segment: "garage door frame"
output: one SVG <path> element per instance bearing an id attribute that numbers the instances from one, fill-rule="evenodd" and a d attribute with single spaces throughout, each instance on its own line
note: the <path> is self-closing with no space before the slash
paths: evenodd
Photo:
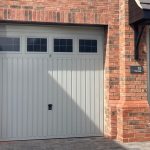
<path id="1" fill-rule="evenodd" d="M 100 109 L 104 110 L 104 107 L 105 106 L 102 105 L 103 104 L 104 104 L 104 100 L 105 99 L 101 100 L 101 104 L 102 103 L 101 105 L 101 108 L 103 106 L 103 107 L 103 108 Z M 25 44 L 25 42 L 26 41 L 22 40 L 22 36 L 21 39 L 20 43 L 21 41 L 20 45 L 23 44 Z M 24 46 L 22 53 L 23 51 L 24 56 L 26 54 L 25 49 L 25 47 Z M 103 114 L 100 115 L 103 115 L 102 117 L 104 118 L 104 113 L 103 111 Z M 104 124 L 104 120 L 103 118 L 103 122 Z M 19 54 L 21 52 L 20 50 Z M 102 97 L 104 96 L 102 95 L 101 95 Z M 49 42 L 49 37 L 48 40 Z M 103 49 L 104 51 L 104 46 Z M 48 51 L 47 53 L 49 53 Z M 18 31 L 18 30 L 17 29 L 17 31 Z M 15 32 L 15 31 L 14 30 L 14 32 Z M 49 48 L 48 47 L 48 49 L 49 49 Z M 9 52 L 9 54 L 10 54 L 10 53 Z M 17 53 L 16 52 L 16 54 L 17 54 Z M 103 58 L 103 57 L 102 56 L 102 58 Z M 104 75 L 103 74 L 103 76 L 104 76 Z M 104 80 L 103 79 L 103 81 L 104 81 Z M 103 87 L 104 87 L 104 86 L 103 85 Z M 103 92 L 102 93 L 103 95 Z M 52 136 L 52 138 L 53 138 L 53 137 Z M 61 137 L 60 136 L 60 138 L 61 138 Z M 33 137 L 33 139 L 34 139 L 34 138 Z M 42 137 L 42 139 L 43 139 L 43 138 Z M 11 139 L 10 138 L 10 140 L 11 140 Z M 15 140 L 16 140 L 16 139 L 15 138 Z M 23 140 L 24 140 L 24 139 L 23 138 Z"/>

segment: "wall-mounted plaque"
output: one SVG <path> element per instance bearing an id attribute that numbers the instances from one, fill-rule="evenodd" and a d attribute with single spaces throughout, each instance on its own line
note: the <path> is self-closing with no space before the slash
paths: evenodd
<path id="1" fill-rule="evenodd" d="M 130 68 L 130 72 L 133 74 L 138 73 L 144 73 L 144 68 L 141 66 L 131 66 Z"/>

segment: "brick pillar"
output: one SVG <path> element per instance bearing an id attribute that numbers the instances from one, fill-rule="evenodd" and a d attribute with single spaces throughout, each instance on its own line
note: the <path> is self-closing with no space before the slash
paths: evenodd
<path id="1" fill-rule="evenodd" d="M 119 17 L 119 11 L 118 13 L 119 7 L 119 0 L 113 0 L 108 0 L 109 5 L 108 6 L 108 17 L 107 15 L 108 21 L 108 31 L 106 37 L 107 37 L 106 46 L 105 63 L 104 61 L 105 66 L 104 71 L 105 71 L 104 76 L 104 87 L 105 98 L 104 96 L 105 102 L 105 127 L 105 136 L 110 138 L 115 139 L 117 135 L 117 123 L 116 125 L 117 119 L 117 112 L 116 105 L 118 102 L 120 98 L 119 79 L 119 29 L 119 21 L 118 23 Z"/>
<path id="2" fill-rule="evenodd" d="M 134 34 L 133 30 L 130 25 L 129 27 L 129 23 L 128 14 L 129 16 L 128 7 L 128 0 L 120 0 L 119 4 L 120 6 L 119 15 L 120 13 L 119 22 L 119 32 L 120 66 L 120 100 L 117 106 L 117 139 L 124 142 L 128 142 L 149 141 L 150 139 L 150 109 L 148 104 L 147 93 L 147 83 L 148 79 L 147 73 L 148 75 L 147 68 L 147 61 L 146 40 L 146 35 L 143 35 L 142 39 L 143 39 L 140 46 L 140 57 L 139 61 L 134 60 Z M 143 66 L 144 68 L 144 73 L 142 74 L 131 74 L 130 71 L 130 66 L 132 65 L 139 66 Z"/>

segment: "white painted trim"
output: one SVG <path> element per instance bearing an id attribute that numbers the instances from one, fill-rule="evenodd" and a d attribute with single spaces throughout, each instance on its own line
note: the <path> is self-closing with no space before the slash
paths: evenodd
<path id="1" fill-rule="evenodd" d="M 102 117 L 103 122 L 100 122 L 100 127 L 102 127 L 102 131 L 101 131 L 104 137 L 105 122 L 105 115 L 104 117 L 105 113 L 104 111 L 105 107 L 104 102 L 105 104 L 104 99 L 104 94 L 105 96 L 104 89 L 104 80 L 105 82 L 104 75 L 104 58 L 105 58 L 104 54 L 105 48 L 104 50 L 104 40 L 106 37 L 104 35 L 104 29 L 102 33 L 103 38 L 99 39 L 101 40 L 99 41 L 103 43 L 102 46 L 101 50 L 100 48 L 101 53 L 102 54 L 98 56 L 101 56 L 98 58 L 102 60 L 102 71 L 101 69 L 102 75 L 101 77 L 102 83 L 100 83 L 100 86 L 102 86 L 102 92 L 100 96 L 100 100 L 102 97 L 102 101 L 100 101 L 100 108 L 102 111 L 101 115 L 100 116 L 100 120 Z"/>
<path id="2" fill-rule="evenodd" d="M 140 8 L 142 8 L 141 4 L 139 0 L 135 0 L 137 4 Z"/>
<path id="3" fill-rule="evenodd" d="M 102 32 L 104 28 L 105 27 L 73 27 L 69 26 L 71 27 L 59 26 L 46 26 L 26 25 L 23 26 L 19 25 L 0 25 L 0 31 L 1 33 L 5 33 L 5 34 L 9 32 L 12 32 L 14 34 L 17 32 L 23 34 L 28 35 L 28 33 L 32 33 L 34 36 L 34 34 L 36 35 L 40 34 L 41 35 L 50 35 L 55 34 L 53 35 L 60 34 L 66 34 L 67 31 L 67 34 L 74 35 L 78 34 L 83 35 L 83 34 L 86 35 L 95 35 L 99 36 L 99 32 Z"/>

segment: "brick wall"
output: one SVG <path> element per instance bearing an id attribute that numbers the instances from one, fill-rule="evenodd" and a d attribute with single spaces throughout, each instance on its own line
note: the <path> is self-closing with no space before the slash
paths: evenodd
<path id="1" fill-rule="evenodd" d="M 45 22 L 49 22 L 78 23 L 99 24 L 107 24 L 108 20 L 107 17 L 108 7 L 108 1 L 106 0 L 100 0 L 102 1 L 96 0 L 79 0 L 81 1 L 73 0 L 23 0 L 0 0 L 0 19 L 3 20 L 9 20 L 30 21 Z"/>
<path id="2" fill-rule="evenodd" d="M 120 57 L 119 55 L 120 61 L 120 101 L 117 105 L 117 139 L 124 142 L 146 141 L 150 141 L 150 125 L 149 127 L 150 119 L 150 109 L 148 104 L 147 91 L 148 80 L 147 59 L 147 51 L 148 53 L 146 42 L 147 37 L 146 36 L 147 31 L 145 29 L 145 33 L 143 35 L 140 47 L 140 58 L 137 62 L 134 58 L 134 34 L 133 29 L 129 25 L 128 0 L 120 0 L 120 10 L 119 15 L 120 13 L 119 22 L 119 41 Z M 144 68 L 144 73 L 142 74 L 131 74 L 130 71 L 130 66 L 133 66 L 143 66 Z"/>
<path id="3" fill-rule="evenodd" d="M 113 0 L 113 4 L 111 0 L 109 0 L 108 3 L 109 3 L 108 8 L 108 17 L 107 15 L 108 21 L 108 25 L 107 40 L 106 47 L 105 64 L 104 72 L 105 70 L 104 76 L 104 80 L 105 88 L 104 86 L 105 104 L 105 128 L 105 134 L 107 137 L 115 139 L 117 134 L 117 126 L 116 122 L 117 122 L 116 104 L 117 104 L 119 99 L 120 99 L 120 93 L 119 86 L 120 88 L 119 81 L 119 68 L 120 70 L 119 63 L 119 19 L 119 0 Z"/>
<path id="4" fill-rule="evenodd" d="M 134 61 L 134 36 L 133 31 L 128 22 L 128 0 L 60 0 L 0 0 L 0 21 L 8 21 L 52 23 L 66 23 L 102 25 L 108 25 L 108 28 L 106 32 L 106 47 L 104 51 L 105 55 L 104 66 L 104 84 L 105 116 L 105 134 L 107 137 L 120 139 L 118 140 L 126 142 L 133 141 L 143 141 L 150 140 L 150 129 L 149 125 L 150 121 L 150 110 L 147 101 L 147 61 L 146 57 L 147 53 L 147 50 L 145 42 L 146 37 L 143 34 L 140 51 L 140 61 Z M 131 75 L 129 69 L 131 65 L 140 65 L 144 66 L 145 73 L 141 75 Z"/>

